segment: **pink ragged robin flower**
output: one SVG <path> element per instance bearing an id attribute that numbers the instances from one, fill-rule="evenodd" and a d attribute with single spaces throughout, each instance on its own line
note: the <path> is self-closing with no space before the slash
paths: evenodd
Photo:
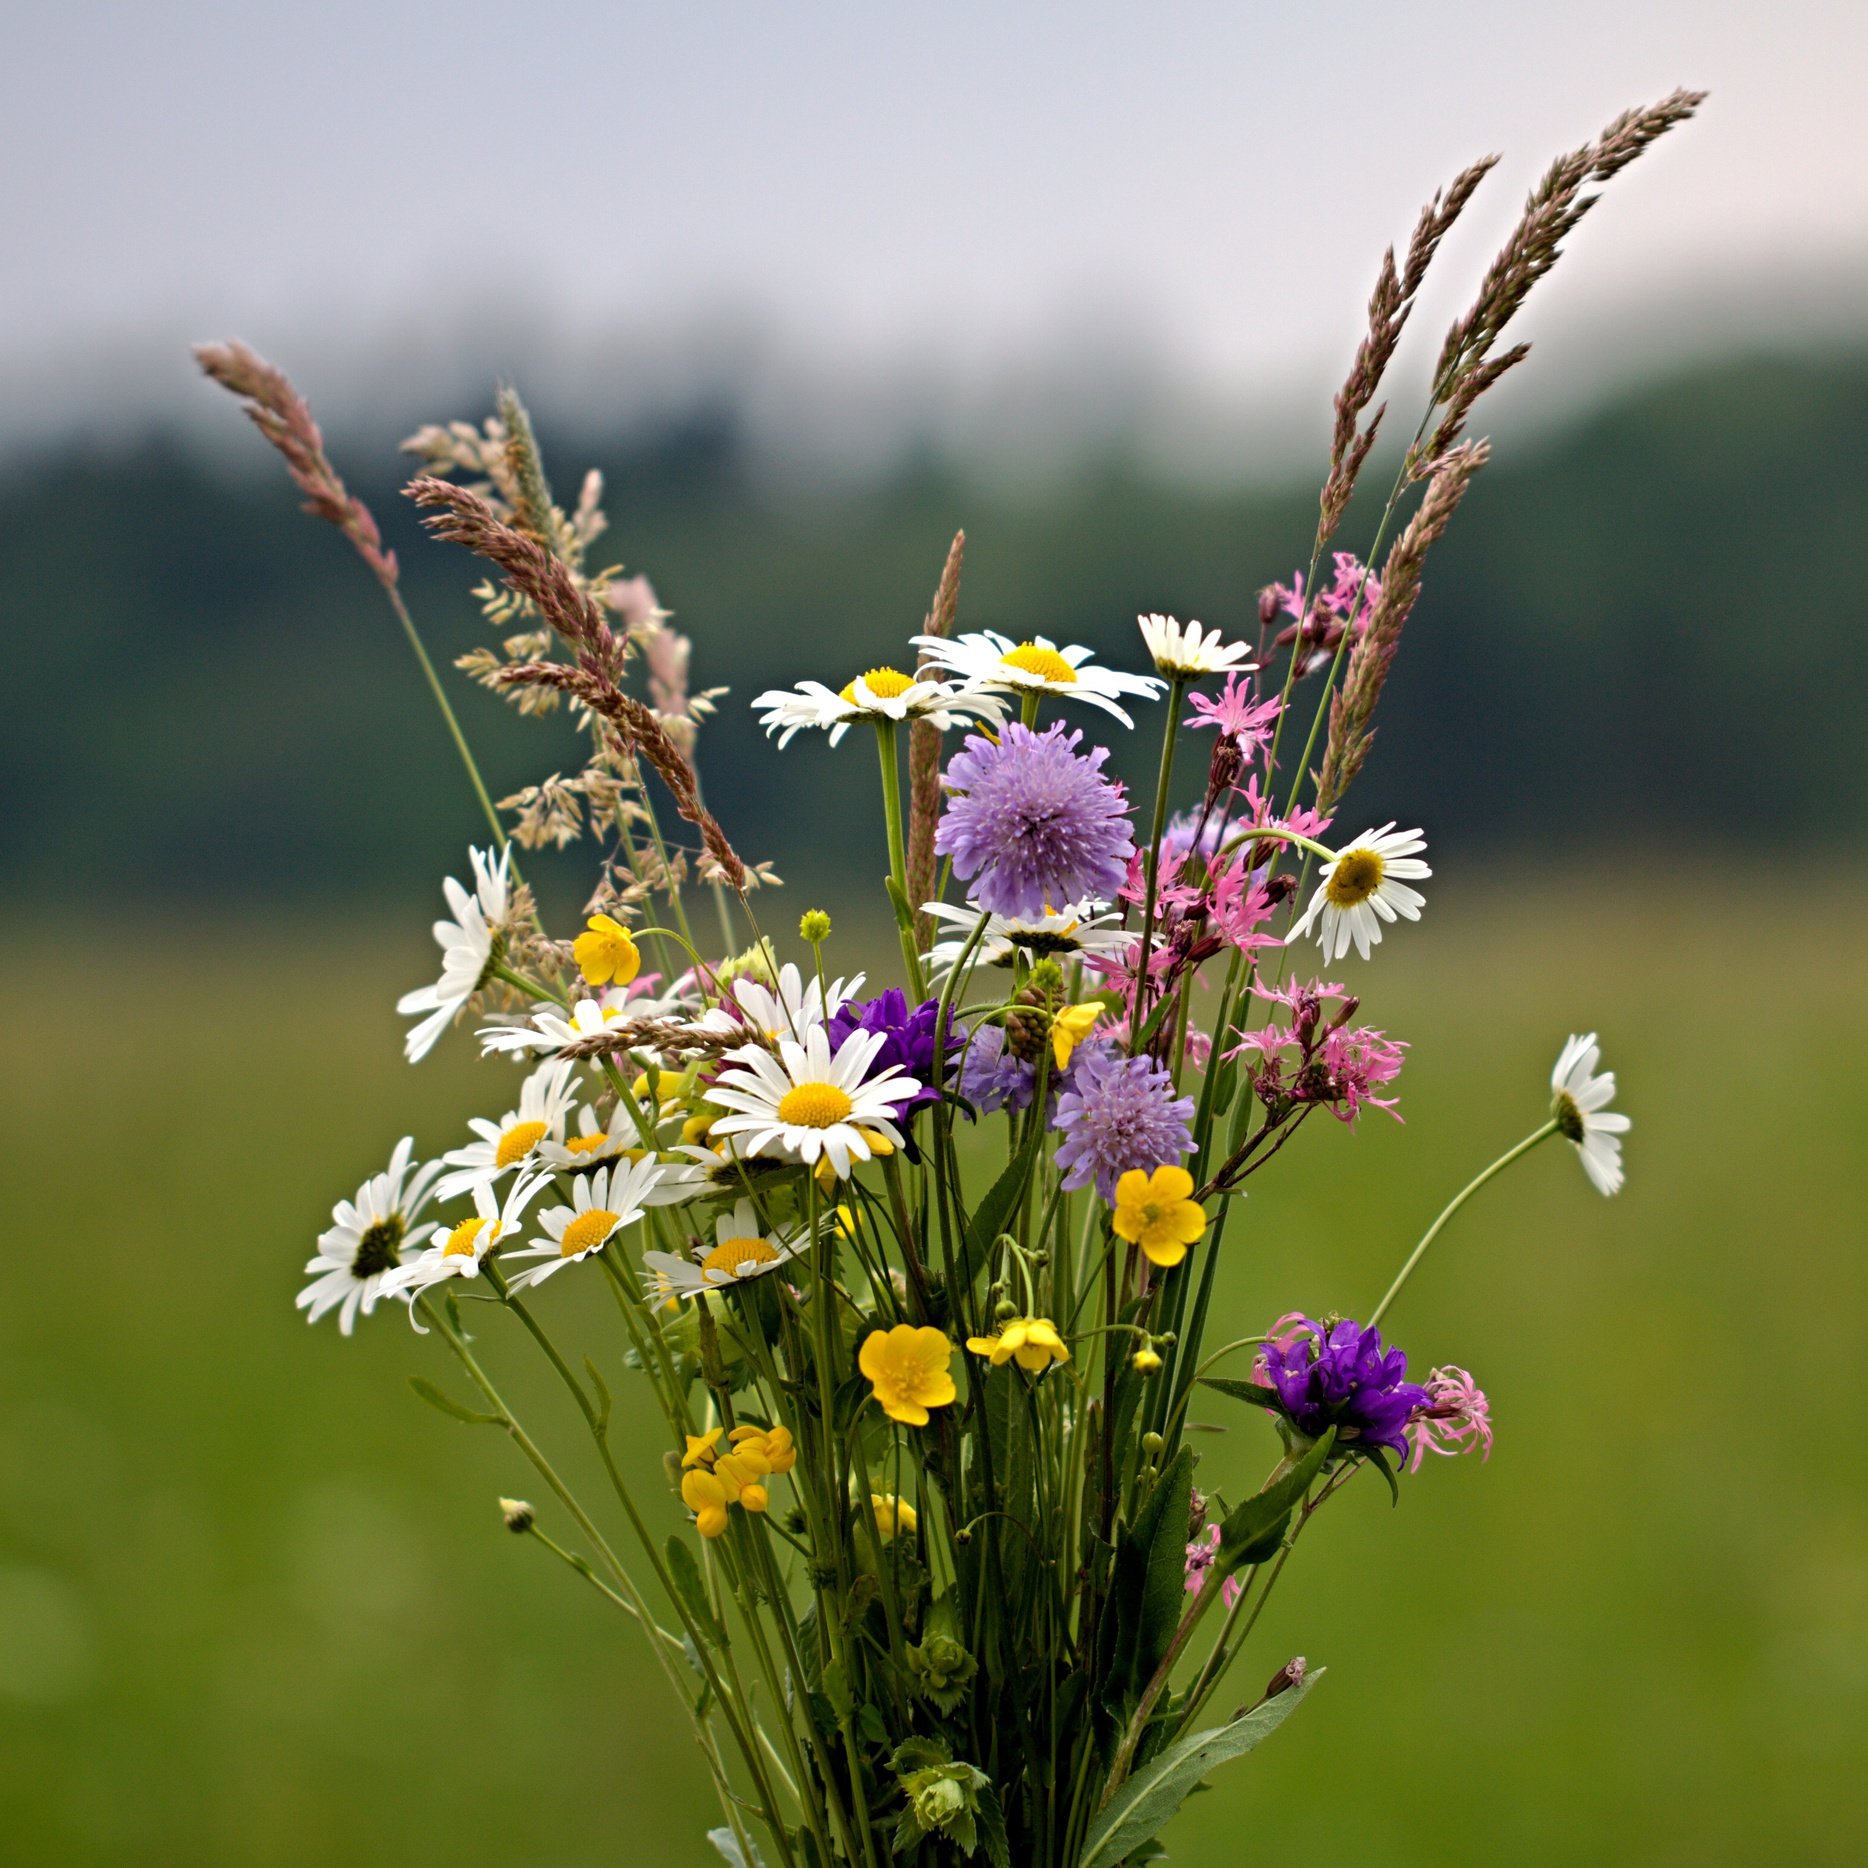
<path id="1" fill-rule="evenodd" d="M 1468 1371 L 1451 1365 L 1433 1370 L 1425 1385 L 1429 1399 L 1427 1405 L 1417 1410 L 1406 1427 L 1409 1446 L 1408 1470 L 1417 1473 L 1429 1452 L 1446 1457 L 1481 1450 L 1482 1460 L 1489 1460 L 1493 1439 L 1488 1399 Z"/>

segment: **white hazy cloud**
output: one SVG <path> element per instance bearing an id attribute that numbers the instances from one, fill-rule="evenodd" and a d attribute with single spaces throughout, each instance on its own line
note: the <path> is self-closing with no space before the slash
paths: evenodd
<path id="1" fill-rule="evenodd" d="M 1554 0 L 1533 9 L 1453 0 L 1339 0 L 1330 7 L 975 3 L 638 6 L 603 0 L 551 3 L 63 4 L 12 8 L 0 85 L 0 384 L 17 438 L 204 407 L 180 355 L 188 340 L 237 332 L 286 363 L 340 419 L 506 369 L 539 401 L 601 418 L 677 404 L 713 383 L 741 393 L 768 434 L 842 442 L 881 416 L 959 442 L 1133 421 L 1238 456 L 1303 410 L 1312 430 L 1353 346 L 1376 260 L 1431 188 L 1488 148 L 1507 157 L 1449 249 L 1419 324 L 1437 336 L 1549 156 L 1679 82 L 1713 89 L 1707 112 L 1617 182 L 1529 318 L 1547 398 L 1590 374 L 1733 337 L 1859 330 L 1868 268 L 1868 131 L 1855 97 L 1868 48 L 1868 6 L 1822 0 Z"/>

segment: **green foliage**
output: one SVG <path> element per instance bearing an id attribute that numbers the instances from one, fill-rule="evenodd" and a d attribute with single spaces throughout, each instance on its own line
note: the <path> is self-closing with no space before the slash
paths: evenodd
<path id="1" fill-rule="evenodd" d="M 1256 1495 L 1243 1501 L 1225 1520 L 1213 1570 L 1222 1576 L 1245 1564 L 1262 1562 L 1275 1553 L 1284 1536 L 1293 1511 L 1330 1456 L 1335 1440 L 1335 1428 L 1329 1429 L 1296 1460 L 1289 1469 Z"/>
<path id="2" fill-rule="evenodd" d="M 897 1822 L 893 1844 L 897 1855 L 909 1854 L 923 1838 L 938 1834 L 969 1857 L 982 1848 L 993 1868 L 1010 1868 L 1009 1848 L 1001 1806 L 990 1779 L 972 1764 L 953 1761 L 944 1743 L 933 1739 L 911 1739 L 900 1745 L 888 1761 L 907 1803 Z"/>

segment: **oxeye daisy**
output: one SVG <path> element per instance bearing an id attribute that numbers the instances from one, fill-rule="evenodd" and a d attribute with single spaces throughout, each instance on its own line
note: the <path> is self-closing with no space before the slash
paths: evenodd
<path id="1" fill-rule="evenodd" d="M 729 991 L 732 1005 L 742 1014 L 745 1022 L 771 1042 L 783 1037 L 802 1038 L 807 1030 L 834 1016 L 861 989 L 865 976 L 859 973 L 848 980 L 839 977 L 826 985 L 815 977 L 805 980 L 796 964 L 788 961 L 777 973 L 771 985 L 749 976 L 732 980 Z"/>
<path id="2" fill-rule="evenodd" d="M 688 1297 L 760 1276 L 785 1264 L 804 1250 L 809 1241 L 802 1229 L 790 1235 L 768 1234 L 760 1224 L 752 1201 L 743 1199 L 716 1220 L 714 1247 L 698 1249 L 691 1259 L 658 1252 L 644 1252 L 643 1266 L 655 1277 L 664 1293 Z"/>
<path id="3" fill-rule="evenodd" d="M 426 1248 L 393 1272 L 385 1279 L 384 1292 L 411 1296 L 452 1276 L 477 1277 L 484 1261 L 499 1246 L 520 1232 L 525 1212 L 550 1175 L 521 1173 L 510 1183 L 501 1199 L 488 1181 L 475 1182 L 471 1189 L 476 1213 L 444 1231 L 437 1226 Z M 422 1327 L 411 1307 L 411 1321 L 419 1331 Z"/>
<path id="4" fill-rule="evenodd" d="M 437 1184 L 435 1197 L 446 1201 L 482 1182 L 489 1183 L 533 1158 L 534 1152 L 544 1141 L 562 1141 L 573 1091 L 571 1063 L 552 1060 L 532 1072 L 523 1082 L 518 1106 L 495 1121 L 473 1117 L 468 1124 L 477 1139 L 466 1146 L 448 1152 L 442 1159 L 451 1170 Z"/>
<path id="5" fill-rule="evenodd" d="M 1552 1072 L 1552 1117 L 1560 1133 L 1575 1145 L 1589 1179 L 1606 1197 L 1617 1193 L 1624 1182 L 1620 1137 L 1632 1127 L 1629 1116 L 1605 1109 L 1617 1090 L 1614 1072 L 1596 1073 L 1601 1054 L 1595 1033 L 1569 1038 Z"/>
<path id="6" fill-rule="evenodd" d="M 984 631 L 951 638 L 923 635 L 912 639 L 928 659 L 970 684 L 1027 694 L 1044 693 L 1083 700 L 1113 715 L 1126 726 L 1134 725 L 1130 716 L 1117 702 L 1118 695 L 1156 699 L 1167 685 L 1157 677 L 1130 675 L 1094 665 L 1089 649 L 1075 644 L 1061 649 L 1042 635 L 1017 643 L 995 631 Z"/>
<path id="7" fill-rule="evenodd" d="M 1318 939 L 1326 962 L 1345 956 L 1352 944 L 1364 960 L 1383 937 L 1383 924 L 1399 917 L 1417 921 L 1425 898 L 1407 883 L 1431 876 L 1431 868 L 1417 857 L 1427 846 L 1418 829 L 1397 830 L 1392 822 L 1370 832 L 1341 849 L 1325 867 L 1308 907 L 1290 932 L 1291 942 L 1305 936 L 1319 920 Z"/>
<path id="8" fill-rule="evenodd" d="M 748 1156 L 777 1151 L 813 1166 L 827 1158 L 837 1177 L 848 1177 L 853 1162 L 870 1159 L 880 1141 L 889 1149 L 901 1146 L 902 1136 L 894 1124 L 900 1110 L 921 1090 L 921 1083 L 892 1065 L 871 1077 L 868 1072 L 888 1038 L 881 1032 L 853 1031 L 833 1052 L 824 1026 L 808 1029 L 802 1042 L 780 1038 L 777 1056 L 751 1045 L 729 1054 L 729 1066 L 708 1091 L 708 1100 L 729 1112 L 715 1121 L 713 1133 L 722 1138 L 737 1137 Z"/>
<path id="9" fill-rule="evenodd" d="M 395 1009 L 404 1016 L 423 1015 L 405 1038 L 405 1053 L 412 1063 L 426 1056 L 447 1026 L 485 982 L 498 955 L 499 930 L 510 913 L 508 855 L 503 850 L 495 860 L 489 853 L 469 848 L 475 888 L 471 895 L 454 877 L 444 879 L 444 894 L 453 918 L 435 922 L 433 936 L 442 950 L 442 971 L 437 982 L 402 995 Z"/>
<path id="10" fill-rule="evenodd" d="M 1251 651 L 1243 643 L 1224 643 L 1218 629 L 1205 630 L 1197 620 L 1182 624 L 1176 618 L 1156 613 L 1138 616 L 1138 624 L 1157 671 L 1162 675 L 1187 680 L 1206 675 L 1251 671 L 1258 665 L 1246 659 Z"/>
<path id="11" fill-rule="evenodd" d="M 581 1171 L 605 1164 L 643 1147 L 642 1138 L 627 1102 L 618 1098 L 606 1123 L 600 1118 L 594 1105 L 584 1105 L 577 1113 L 577 1133 L 560 1136 L 547 1135 L 536 1144 L 536 1159 L 557 1171 Z"/>
<path id="12" fill-rule="evenodd" d="M 387 1278 L 401 1265 L 405 1251 L 421 1243 L 434 1229 L 432 1223 L 414 1224 L 428 1200 L 441 1164 L 412 1165 L 412 1137 L 404 1137 L 397 1145 L 386 1170 L 365 1180 L 353 1200 L 340 1201 L 333 1209 L 333 1226 L 317 1238 L 318 1251 L 304 1269 L 314 1277 L 294 1301 L 312 1323 L 338 1307 L 341 1333 L 351 1334 L 358 1311 L 368 1316 L 385 1290 Z"/>
<path id="13" fill-rule="evenodd" d="M 893 722 L 925 718 L 942 732 L 979 719 L 996 726 L 1005 717 L 1005 703 L 992 691 L 921 679 L 884 666 L 868 669 L 835 693 L 822 683 L 807 680 L 790 690 L 772 690 L 758 696 L 751 705 L 762 712 L 761 723 L 769 735 L 777 733 L 781 749 L 801 730 L 827 729 L 831 746 L 837 745 L 852 725 L 867 718 Z"/>
<path id="14" fill-rule="evenodd" d="M 544 1261 L 515 1274 L 509 1281 L 513 1291 L 542 1282 L 566 1265 L 583 1259 L 602 1248 L 615 1234 L 644 1217 L 646 1196 L 662 1175 L 662 1166 L 651 1158 L 607 1169 L 599 1169 L 575 1181 L 571 1206 L 546 1209 L 537 1218 L 547 1237 L 534 1239 L 528 1247 L 509 1255 L 513 1259 L 538 1259 Z"/>
<path id="15" fill-rule="evenodd" d="M 483 1055 L 529 1051 L 550 1053 L 582 1039 L 599 1035 L 612 1023 L 644 1015 L 620 1002 L 605 1004 L 591 997 L 578 1000 L 567 1014 L 561 1007 L 546 1007 L 535 1011 L 526 1023 L 483 1027 L 479 1032 Z"/>
<path id="16" fill-rule="evenodd" d="M 1121 957 L 1136 943 L 1136 935 L 1120 926 L 1118 914 L 1106 905 L 1086 898 L 1059 910 L 1047 907 L 1033 915 L 992 914 L 974 952 L 976 965 L 1009 966 L 1019 952 L 1035 958 Z M 934 943 L 927 954 L 930 979 L 940 979 L 950 970 L 969 943 L 983 909 L 970 903 L 966 907 L 942 902 L 928 902 L 922 910 L 931 920 L 956 928 L 955 935 Z"/>

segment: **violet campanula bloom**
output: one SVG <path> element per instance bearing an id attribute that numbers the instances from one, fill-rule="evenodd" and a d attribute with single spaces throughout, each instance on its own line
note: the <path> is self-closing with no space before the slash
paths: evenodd
<path id="1" fill-rule="evenodd" d="M 1404 1457 L 1410 1452 L 1406 1431 L 1413 1414 L 1433 1402 L 1427 1388 L 1405 1380 L 1406 1353 L 1396 1348 L 1383 1349 L 1380 1331 L 1345 1318 L 1327 1325 L 1304 1316 L 1287 1336 L 1267 1342 L 1260 1363 L 1266 1383 L 1277 1392 L 1283 1412 L 1299 1433 L 1313 1440 L 1334 1425 L 1340 1446 L 1380 1446 Z"/>
<path id="2" fill-rule="evenodd" d="M 1133 843 L 1123 791 L 1100 775 L 1109 749 L 1077 753 L 1082 734 L 1057 723 L 1041 734 L 1010 721 L 996 743 L 973 734 L 947 766 L 943 779 L 951 795 L 935 832 L 935 851 L 952 857 L 956 876 L 972 883 L 970 894 L 980 907 L 1007 916 L 1039 915 L 1051 904 L 1112 897 L 1122 883 Z"/>
<path id="3" fill-rule="evenodd" d="M 935 1067 L 935 1032 L 939 1010 L 938 999 L 928 999 L 911 1010 L 902 989 L 892 988 L 866 1001 L 846 1001 L 827 1021 L 833 1055 L 854 1030 L 882 1034 L 885 1040 L 870 1064 L 870 1075 L 895 1065 L 922 1086 L 901 1109 L 904 1118 L 940 1100 L 939 1082 L 946 1072 Z M 950 1016 L 945 1049 L 950 1060 L 967 1035 L 964 1027 Z"/>
<path id="4" fill-rule="evenodd" d="M 1192 1097 L 1175 1097 L 1172 1076 L 1148 1057 L 1122 1058 L 1106 1046 L 1076 1062 L 1072 1083 L 1059 1097 L 1052 1125 L 1064 1133 L 1056 1154 L 1065 1189 L 1073 1191 L 1093 1182 L 1101 1199 L 1113 1201 L 1116 1181 L 1132 1168 L 1150 1172 L 1194 1152 L 1189 1125 L 1195 1106 Z"/>

